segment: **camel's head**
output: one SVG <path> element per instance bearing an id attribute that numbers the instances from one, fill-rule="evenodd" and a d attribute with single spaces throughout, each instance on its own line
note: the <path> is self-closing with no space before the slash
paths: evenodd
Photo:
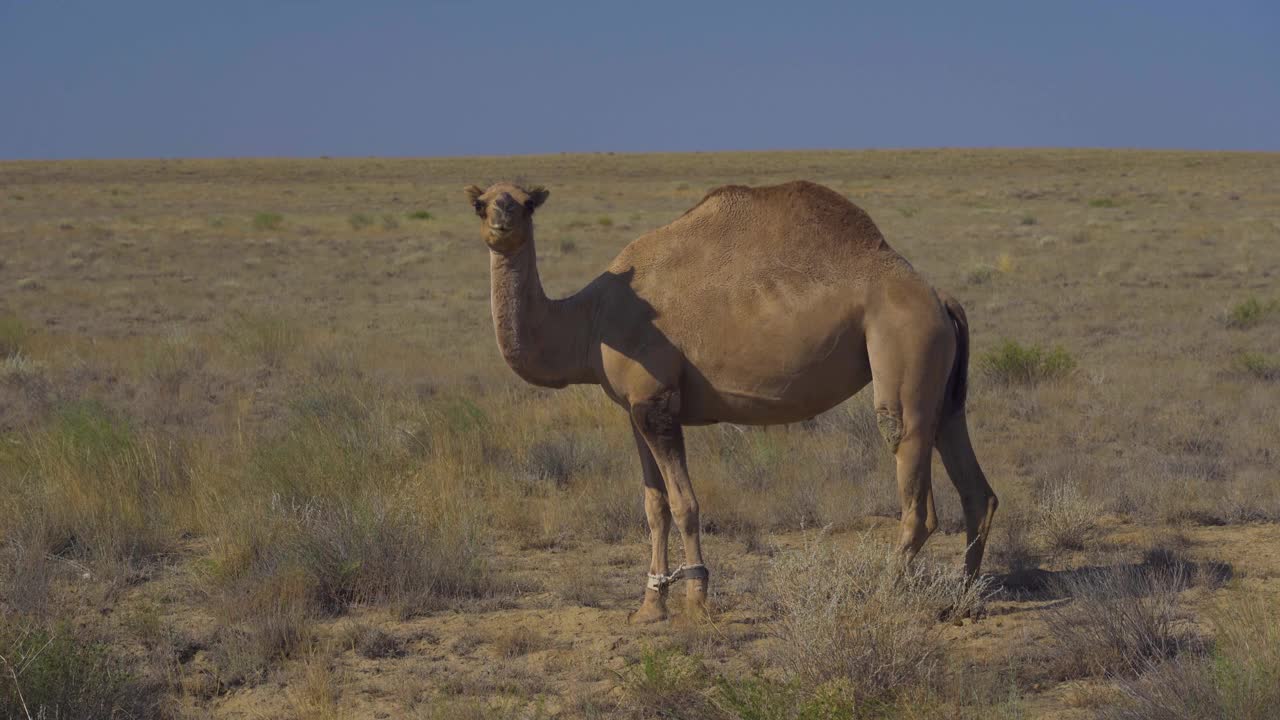
<path id="1" fill-rule="evenodd" d="M 539 185 L 526 189 L 512 183 L 500 182 L 484 190 L 474 185 L 465 188 L 465 192 L 477 215 L 482 221 L 482 237 L 491 250 L 502 253 L 511 253 L 523 246 L 532 236 L 532 214 L 548 197 L 549 191 Z"/>

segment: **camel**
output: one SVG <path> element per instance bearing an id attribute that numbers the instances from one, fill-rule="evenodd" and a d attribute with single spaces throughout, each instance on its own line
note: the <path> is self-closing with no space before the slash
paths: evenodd
<path id="1" fill-rule="evenodd" d="M 935 290 L 886 241 L 867 213 L 831 188 L 799 180 L 769 187 L 724 186 L 713 190 L 679 218 L 630 242 L 604 273 L 571 297 L 550 300 L 543 291 L 536 264 L 533 216 L 550 195 L 548 189 L 501 182 L 485 189 L 472 185 L 464 190 L 481 222 L 481 234 L 490 252 L 492 314 L 500 353 L 517 375 L 531 384 L 553 388 L 592 383 L 627 412 L 641 464 L 651 555 L 643 602 L 629 620 L 648 623 L 668 618 L 667 593 L 672 582 L 686 580 L 686 613 L 705 615 L 709 574 L 702 553 L 698 502 L 687 469 L 683 427 L 724 422 L 759 426 L 797 422 L 831 409 L 871 383 L 879 430 L 895 460 L 901 504 L 900 555 L 909 563 L 937 526 L 930 476 L 931 452 L 936 446 L 962 501 L 968 542 L 964 566 L 970 580 L 978 574 L 997 502 L 972 448 L 965 413 L 969 344 L 967 319 L 959 302 Z M 668 567 L 668 535 L 673 520 L 683 542 L 684 562 L 674 573 Z"/>

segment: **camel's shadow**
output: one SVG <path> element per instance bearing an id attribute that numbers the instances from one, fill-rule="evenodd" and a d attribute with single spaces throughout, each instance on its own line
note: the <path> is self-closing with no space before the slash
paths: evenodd
<path id="1" fill-rule="evenodd" d="M 1024 601 L 1047 601 L 1068 599 L 1084 593 L 1096 596 L 1105 595 L 1145 596 L 1166 590 L 1179 591 L 1195 586 L 1221 587 L 1234 577 L 1234 568 L 1228 563 L 1213 561 L 1194 562 L 1174 551 L 1157 550 L 1148 553 L 1141 562 L 1104 565 L 1091 565 L 1061 570 L 1048 570 L 1040 568 L 1028 568 L 990 576 L 995 599 Z"/>

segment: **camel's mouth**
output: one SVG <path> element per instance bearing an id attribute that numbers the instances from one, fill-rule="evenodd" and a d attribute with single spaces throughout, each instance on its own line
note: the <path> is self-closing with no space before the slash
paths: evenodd
<path id="1" fill-rule="evenodd" d="M 510 232 L 513 228 L 512 226 L 497 225 L 490 223 L 488 226 L 491 231 L 498 234 L 505 234 Z"/>

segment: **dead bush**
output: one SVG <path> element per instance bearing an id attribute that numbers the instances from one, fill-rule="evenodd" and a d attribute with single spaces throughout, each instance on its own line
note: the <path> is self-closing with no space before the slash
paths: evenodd
<path id="1" fill-rule="evenodd" d="M 1095 530 L 1098 510 L 1074 485 L 1064 482 L 1052 484 L 1041 493 L 1038 524 L 1045 546 L 1052 550 L 1083 550 Z"/>
<path id="2" fill-rule="evenodd" d="M 361 656 L 370 659 L 378 659 L 401 656 L 404 652 L 403 643 L 394 636 L 379 628 L 363 623 L 358 623 L 350 628 L 347 635 L 347 643 Z"/>
<path id="3" fill-rule="evenodd" d="M 1133 675 L 1147 664 L 1175 656 L 1195 639 L 1178 628 L 1185 615 L 1179 605 L 1178 592 L 1187 586 L 1188 580 L 1180 565 L 1154 567 L 1124 566 L 1077 572 L 1053 580 L 1051 589 L 1055 594 L 1071 597 L 1070 603 L 1052 608 L 1047 618 L 1051 634 L 1058 642 L 1057 667 L 1065 677 Z"/>
<path id="4" fill-rule="evenodd" d="M 1273 602 L 1255 597 L 1222 605 L 1211 611 L 1210 617 L 1215 636 L 1208 654 L 1185 654 L 1163 663 L 1148 663 L 1137 678 L 1122 678 L 1119 683 L 1120 700 L 1099 710 L 1098 717 L 1104 720 L 1186 720 L 1202 718 L 1230 718 L 1234 720 L 1270 720 L 1280 705 L 1280 625 L 1277 621 L 1278 609 Z"/>
<path id="5" fill-rule="evenodd" d="M 961 570 L 934 564 L 921 557 L 904 569 L 896 549 L 865 536 L 851 550 L 838 550 L 828 541 L 812 541 L 800 550 L 778 555 L 772 562 L 767 589 L 774 599 L 780 642 L 775 660 L 808 689 L 836 680 L 852 683 L 858 698 L 883 698 L 910 688 L 928 687 L 939 678 L 943 649 L 938 618 L 967 613 L 979 604 L 988 587 L 983 580 L 967 585 Z"/>

